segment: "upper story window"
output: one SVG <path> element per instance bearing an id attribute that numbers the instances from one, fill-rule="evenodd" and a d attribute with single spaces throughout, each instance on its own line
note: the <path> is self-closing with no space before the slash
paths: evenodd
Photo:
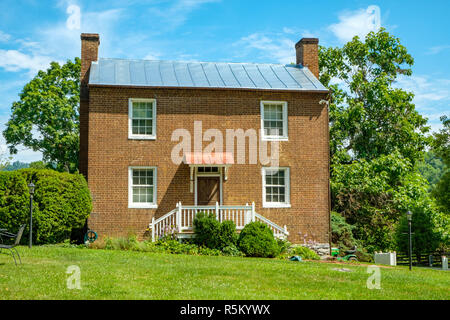
<path id="1" fill-rule="evenodd" d="M 156 139 L 156 99 L 140 99 L 130 98 L 129 101 L 129 139 Z"/>
<path id="2" fill-rule="evenodd" d="M 156 197 L 156 167 L 129 167 L 129 208 L 157 208 Z"/>
<path id="3" fill-rule="evenodd" d="M 290 207 L 290 172 L 289 168 L 272 168 L 262 168 L 263 188 L 263 207 L 268 208 Z"/>
<path id="4" fill-rule="evenodd" d="M 265 140 L 287 140 L 288 138 L 287 126 L 288 122 L 287 111 L 287 102 L 273 101 L 261 101 L 261 116 L 262 138 Z"/>

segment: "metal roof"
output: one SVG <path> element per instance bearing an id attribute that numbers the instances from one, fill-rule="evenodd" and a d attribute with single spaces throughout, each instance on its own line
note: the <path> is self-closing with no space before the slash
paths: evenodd
<path id="1" fill-rule="evenodd" d="M 201 62 L 164 61 L 148 60 L 100 59 L 98 61 L 92 62 L 89 81 L 90 85 L 126 86 L 147 87 L 172 87 L 195 88 L 223 88 L 306 91 L 328 91 L 325 87 L 318 81 L 308 68 L 298 65 L 265 64 L 247 63 Z"/>

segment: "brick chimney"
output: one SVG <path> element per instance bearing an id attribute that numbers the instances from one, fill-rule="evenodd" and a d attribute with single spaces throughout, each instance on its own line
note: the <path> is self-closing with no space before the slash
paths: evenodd
<path id="1" fill-rule="evenodd" d="M 98 61 L 98 48 L 100 43 L 99 34 L 89 33 L 81 33 L 81 75 L 80 82 L 81 80 L 80 97 L 82 99 L 88 99 L 88 92 L 87 86 L 89 78 L 89 71 L 92 61 Z"/>
<path id="2" fill-rule="evenodd" d="M 318 51 L 318 47 L 319 39 L 315 38 L 303 38 L 295 45 L 296 51 L 296 63 L 305 66 L 319 79 L 319 74 Z"/>
<path id="3" fill-rule="evenodd" d="M 88 180 L 88 144 L 89 122 L 89 92 L 88 85 L 91 62 L 98 60 L 98 48 L 100 43 L 99 34 L 87 33 L 81 33 L 81 63 L 80 86 L 80 100 L 79 121 L 80 131 L 79 172 L 82 173 Z"/>

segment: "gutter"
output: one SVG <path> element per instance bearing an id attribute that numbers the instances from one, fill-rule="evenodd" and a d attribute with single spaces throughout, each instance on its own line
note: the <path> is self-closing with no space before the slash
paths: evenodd
<path id="1" fill-rule="evenodd" d="M 210 90 L 240 91 L 250 91 L 273 92 L 279 92 L 302 93 L 311 93 L 328 94 L 331 92 L 328 90 L 321 90 L 307 89 L 303 90 L 285 89 L 277 89 L 269 88 L 271 89 L 251 88 L 244 88 L 210 87 L 186 87 L 178 86 L 174 87 L 164 86 L 146 86 L 124 85 L 100 84 L 88 84 L 88 87 L 109 88 L 119 88 L 142 89 L 180 89 L 187 90 L 191 89 Z"/>

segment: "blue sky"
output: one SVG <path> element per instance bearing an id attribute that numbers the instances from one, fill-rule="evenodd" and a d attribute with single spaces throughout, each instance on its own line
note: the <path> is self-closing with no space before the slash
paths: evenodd
<path id="1" fill-rule="evenodd" d="M 368 32 L 382 26 L 400 39 L 415 59 L 412 77 L 399 79 L 398 86 L 416 93 L 415 103 L 419 112 L 428 118 L 433 130 L 440 128 L 439 116 L 450 113 L 450 23 L 448 17 L 450 10 L 450 0 L 437 0 L 428 2 L 411 0 L 381 1 L 342 0 L 338 1 L 314 1 L 298 0 L 294 1 L 206 0 L 91 1 L 0 0 L 0 130 L 4 131 L 4 126 L 10 115 L 10 107 L 23 87 L 39 69 L 45 69 L 51 61 L 64 61 L 80 55 L 80 32 L 100 33 L 101 40 L 99 56 L 104 57 L 145 59 L 285 63 L 295 62 L 294 44 L 302 37 L 319 37 L 321 44 L 327 46 L 340 46 L 355 35 L 363 36 Z M 33 161 L 41 159 L 41 154 L 21 147 L 14 160 Z M 0 136 L 0 150 L 6 150 L 4 138 Z"/>

